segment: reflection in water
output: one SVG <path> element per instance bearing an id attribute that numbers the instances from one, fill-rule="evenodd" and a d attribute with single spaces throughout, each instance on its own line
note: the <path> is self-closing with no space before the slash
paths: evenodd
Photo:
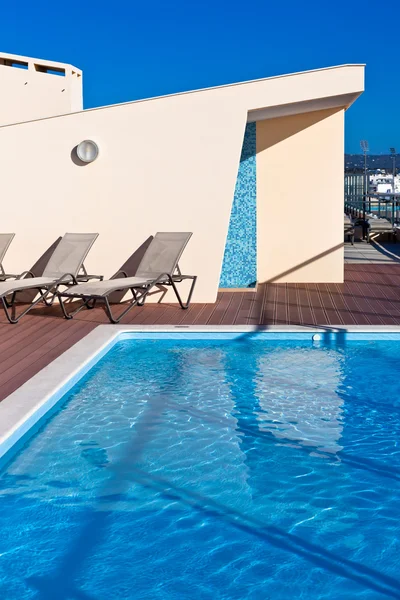
<path id="1" fill-rule="evenodd" d="M 197 489 L 200 481 L 202 490 L 211 493 L 215 483 L 215 472 L 219 470 L 223 475 L 221 481 L 221 500 L 236 509 L 247 510 L 252 496 L 248 483 L 249 473 L 246 454 L 242 449 L 242 437 L 236 407 L 235 389 L 227 374 L 229 351 L 223 346 L 176 350 L 182 357 L 182 371 L 186 384 L 184 392 L 179 398 L 179 390 L 168 408 L 172 415 L 176 415 L 177 406 L 181 411 L 179 422 L 173 419 L 173 430 L 170 434 L 170 441 L 175 436 L 179 442 L 185 437 L 185 457 L 196 457 L 195 462 L 191 460 L 190 469 L 183 471 L 185 487 Z M 167 461 L 171 459 L 169 453 L 164 450 L 165 468 L 168 469 Z"/>
<path id="2" fill-rule="evenodd" d="M 138 598 L 201 598 L 222 597 L 231 600 L 272 597 L 277 600 L 297 597 L 300 589 L 304 598 L 323 599 L 400 597 L 398 579 L 399 493 L 397 466 L 400 419 L 389 402 L 377 402 L 371 395 L 371 377 L 360 382 L 360 376 L 377 368 L 370 348 L 364 349 L 365 359 L 352 348 L 336 351 L 302 344 L 250 342 L 232 343 L 124 342 L 69 395 L 70 400 L 15 459 L 0 479 L 0 537 L 2 541 L 0 600 Z M 392 366 L 388 377 L 393 397 L 400 395 L 397 377 Z M 342 436 L 343 408 L 337 389 L 346 401 L 346 445 Z M 339 443 L 347 447 L 336 459 Z"/>
<path id="3" fill-rule="evenodd" d="M 258 366 L 256 380 L 256 391 L 259 407 L 258 418 L 260 430 L 272 433 L 275 437 L 298 442 L 303 445 L 315 447 L 321 451 L 336 453 L 342 449 L 339 443 L 343 428 L 342 415 L 343 400 L 337 391 L 342 381 L 341 364 L 341 355 L 332 351 L 305 351 L 300 348 L 280 349 L 279 351 L 262 354 L 257 357 Z M 294 378 L 287 377 L 290 372 L 296 373 Z"/>

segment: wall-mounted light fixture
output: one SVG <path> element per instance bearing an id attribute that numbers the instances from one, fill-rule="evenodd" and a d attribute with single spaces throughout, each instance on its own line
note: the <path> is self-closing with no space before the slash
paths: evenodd
<path id="1" fill-rule="evenodd" d="M 78 157 L 81 161 L 85 163 L 90 163 L 97 159 L 99 153 L 99 149 L 97 145 L 94 141 L 90 140 L 83 140 L 76 148 L 76 152 Z"/>

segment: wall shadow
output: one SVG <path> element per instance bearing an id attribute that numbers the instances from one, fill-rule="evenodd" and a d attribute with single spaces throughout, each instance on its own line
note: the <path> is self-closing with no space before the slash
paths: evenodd
<path id="1" fill-rule="evenodd" d="M 275 128 L 269 132 L 269 138 L 267 143 L 265 140 L 259 140 L 261 136 L 257 136 L 257 153 L 274 146 L 280 142 L 291 137 L 308 128 L 343 110 L 343 108 L 335 108 L 333 109 L 326 109 L 315 111 L 280 117 L 276 117 L 269 120 L 279 121 L 279 127 Z M 262 122 L 263 120 L 258 121 Z"/>
<path id="2" fill-rule="evenodd" d="M 54 251 L 60 242 L 63 237 L 60 236 L 51 244 L 33 265 L 28 269 L 37 277 L 42 276 L 45 268 L 48 262 Z M 32 290 L 25 290 L 18 293 L 17 298 L 18 303 L 28 304 L 32 302 L 37 294 L 37 288 Z"/>
<path id="3" fill-rule="evenodd" d="M 77 151 L 77 146 L 75 146 L 72 150 L 70 154 L 72 162 L 77 166 L 84 167 L 89 165 L 90 163 L 83 162 L 78 156 Z"/>
<path id="4" fill-rule="evenodd" d="M 114 279 L 117 277 L 121 277 L 120 271 L 124 271 L 128 277 L 135 276 L 139 265 L 146 251 L 150 244 L 153 239 L 153 236 L 149 236 L 133 253 L 110 279 Z M 109 297 L 110 302 L 114 304 L 121 302 L 126 293 L 126 290 L 120 290 L 112 293 Z"/>
<path id="5" fill-rule="evenodd" d="M 286 270 L 275 276 L 269 279 L 259 282 L 259 284 L 272 283 L 276 282 L 281 278 L 315 262 L 316 261 L 329 255 L 344 247 L 344 242 L 341 243 L 322 252 L 303 262 L 298 264 L 291 268 Z"/>
<path id="6" fill-rule="evenodd" d="M 393 262 L 394 263 L 400 263 L 400 258 L 399 254 L 394 254 L 396 253 L 392 252 L 379 243 L 380 242 L 376 239 L 371 239 L 371 242 L 377 251 L 385 257 L 390 258 Z"/>

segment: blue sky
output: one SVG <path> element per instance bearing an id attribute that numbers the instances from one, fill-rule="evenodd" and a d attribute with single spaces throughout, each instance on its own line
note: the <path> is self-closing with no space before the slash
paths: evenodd
<path id="1" fill-rule="evenodd" d="M 117 0 L 113 2 L 101 0 L 37 1 L 8 2 L 1 8 L 0 31 L 0 50 L 7 52 L 72 63 L 84 70 L 84 92 L 86 108 L 186 90 L 345 63 L 367 63 L 366 92 L 348 112 L 346 118 L 346 152 L 359 152 L 359 139 L 369 139 L 371 152 L 386 152 L 389 146 L 396 146 L 400 152 L 400 73 L 397 66 L 398 48 L 398 31 L 390 32 L 400 21 L 400 3 L 395 1 L 387 5 L 387 13 L 371 0 L 339 0 L 328 2 L 312 0 L 276 2 L 256 0 L 242 1 L 203 0 L 196 2 L 189 0 Z"/>

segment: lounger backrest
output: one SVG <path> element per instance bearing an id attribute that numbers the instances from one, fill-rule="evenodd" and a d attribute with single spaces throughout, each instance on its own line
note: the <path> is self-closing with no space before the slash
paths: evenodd
<path id="1" fill-rule="evenodd" d="M 160 232 L 156 234 L 145 253 L 138 267 L 136 274 L 137 277 L 155 278 L 161 274 L 166 273 L 173 274 L 177 266 L 179 260 L 192 234 L 189 232 L 171 232 Z"/>
<path id="2" fill-rule="evenodd" d="M 43 276 L 56 279 L 67 273 L 71 273 L 76 277 L 90 249 L 98 236 L 98 233 L 66 233 L 58 244 L 50 258 L 43 272 Z"/>
<path id="3" fill-rule="evenodd" d="M 15 233 L 0 233 L 0 264 L 1 264 L 7 251 L 9 246 L 15 235 Z"/>

